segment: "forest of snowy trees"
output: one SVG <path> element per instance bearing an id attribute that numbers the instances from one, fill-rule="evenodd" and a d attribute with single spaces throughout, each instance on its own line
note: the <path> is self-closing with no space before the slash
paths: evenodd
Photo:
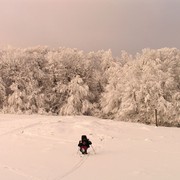
<path id="1" fill-rule="evenodd" d="M 8 47 L 0 49 L 0 112 L 5 113 L 24 113 L 31 114 L 36 113 L 40 114 L 67 115 L 89 115 L 103 118 L 107 118 L 126 121 L 139 122 L 150 124 L 155 124 L 154 112 L 157 108 L 157 117 L 161 126 L 180 126 L 180 50 L 175 48 L 151 49 L 145 49 L 133 56 L 124 51 L 121 52 L 119 57 L 113 57 L 111 50 L 85 53 L 76 49 L 66 48 L 60 48 L 52 49 L 48 47 L 36 47 L 24 49 Z"/>

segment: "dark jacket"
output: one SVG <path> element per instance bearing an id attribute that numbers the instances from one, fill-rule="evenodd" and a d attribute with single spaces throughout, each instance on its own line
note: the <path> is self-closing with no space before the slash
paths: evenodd
<path id="1" fill-rule="evenodd" d="M 82 138 L 79 142 L 78 146 L 80 147 L 85 146 L 88 148 L 89 148 L 89 147 L 92 143 L 89 139 L 85 138 Z"/>

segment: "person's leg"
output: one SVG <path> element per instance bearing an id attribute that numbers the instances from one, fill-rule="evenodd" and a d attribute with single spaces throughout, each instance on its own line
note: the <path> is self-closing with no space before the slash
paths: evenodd
<path id="1" fill-rule="evenodd" d="M 87 154 L 87 146 L 82 146 L 80 149 L 80 150 L 82 153 L 83 154 Z"/>
<path id="2" fill-rule="evenodd" d="M 87 154 L 87 148 L 88 150 L 87 146 L 84 146 L 84 154 Z"/>

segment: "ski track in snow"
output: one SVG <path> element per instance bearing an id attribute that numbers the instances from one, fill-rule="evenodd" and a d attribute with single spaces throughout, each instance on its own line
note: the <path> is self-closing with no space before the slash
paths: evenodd
<path id="1" fill-rule="evenodd" d="M 2 134 L 0 134 L 0 137 L 4 136 L 15 133 L 19 131 L 24 131 L 22 130 L 28 129 L 41 124 L 41 122 L 37 122 L 39 123 L 33 123 L 29 125 L 20 127 L 21 128 L 16 128 L 10 131 L 6 132 Z"/>
<path id="2" fill-rule="evenodd" d="M 13 116 L 8 118 L 4 115 L 5 119 L 0 120 L 0 132 L 0 136 L 2 144 L 2 158 L 0 168 L 3 174 L 0 174 L 0 179 L 6 180 L 6 175 L 16 178 L 7 179 L 10 180 L 16 180 L 20 179 L 27 180 L 48 180 L 83 179 L 79 171 L 84 169 L 87 173 L 91 172 L 91 176 L 88 180 L 96 179 L 94 174 L 99 173 L 101 179 L 105 180 L 132 179 L 142 179 L 146 180 L 157 179 L 169 180 L 170 179 L 177 180 L 179 176 L 178 170 L 180 159 L 179 147 L 180 145 L 179 140 L 180 134 L 178 129 L 174 128 L 168 128 L 147 126 L 142 124 L 136 124 L 110 121 L 84 117 L 75 117 L 71 118 L 67 117 L 22 116 L 19 118 L 15 116 L 13 121 Z M 74 156 L 74 152 L 78 141 L 80 137 L 85 132 L 93 142 L 95 148 L 95 152 L 91 148 L 90 155 L 79 157 L 79 155 Z M 97 158 L 91 157 L 91 153 L 96 154 L 98 154 Z M 16 152 L 21 152 L 17 154 L 22 160 L 18 160 Z M 105 164 L 106 160 L 108 160 L 108 164 Z M 111 172 L 106 171 L 106 167 Z M 111 173 L 115 172 L 115 177 Z M 112 146 L 116 148 L 111 149 Z"/>
<path id="3" fill-rule="evenodd" d="M 70 175 L 82 166 L 87 160 L 89 156 L 89 154 L 87 155 L 85 155 L 81 156 L 80 154 L 81 159 L 68 171 L 61 176 L 57 178 L 52 179 L 54 180 L 61 180 L 65 178 Z M 22 171 L 22 170 L 12 167 L 8 165 L 1 165 L 0 163 L 0 168 L 6 169 L 7 170 L 20 176 L 26 177 L 27 178 L 31 180 L 47 180 L 43 178 L 44 179 L 37 177 L 35 177 Z"/>
<path id="4" fill-rule="evenodd" d="M 33 176 L 26 173 L 19 169 L 12 167 L 8 165 L 0 165 L 0 168 L 2 168 L 7 170 L 18 175 L 25 177 L 31 180 L 44 180 L 44 179 L 36 177 Z M 26 126 L 22 126 L 18 128 L 14 128 L 13 130 L 6 132 L 2 134 L 0 134 L 0 138 L 1 137 L 15 133 L 20 131 L 24 131 L 26 129 L 32 128 L 41 124 L 41 122 L 36 122 L 38 123 L 33 123 Z M 4 121 L 6 121 L 5 119 Z"/>
<path id="5" fill-rule="evenodd" d="M 31 137 L 36 137 L 49 140 L 52 140 L 58 143 L 64 144 L 65 143 L 71 143 L 76 141 L 70 140 L 66 140 L 58 138 L 49 137 L 42 135 L 32 133 L 28 132 L 24 133 L 24 134 Z M 26 138 L 25 136 L 24 138 Z"/>
<path id="6" fill-rule="evenodd" d="M 25 177 L 31 180 L 46 180 L 41 178 L 40 178 L 32 176 L 33 175 L 28 174 L 17 168 L 12 167 L 8 165 L 1 165 L 0 163 L 0 168 L 2 168 L 7 170 L 18 175 Z M 39 125 L 46 124 L 54 124 L 58 122 L 42 123 L 41 121 L 39 122 L 30 124 L 26 126 L 22 126 L 18 128 L 15 128 L 10 131 L 0 134 L 0 138 L 1 137 L 15 133 L 20 131 L 20 132 L 24 133 L 24 130 L 26 130 L 34 127 Z M 81 157 L 80 161 L 79 161 L 68 171 L 61 176 L 57 178 L 53 179 L 55 180 L 59 180 L 63 179 L 71 174 L 82 166 L 88 158 L 89 157 L 89 153 L 88 155 Z M 65 140 L 57 138 L 52 138 L 37 134 L 34 134 L 29 132 L 27 133 L 26 131 L 25 135 L 28 135 L 32 137 L 37 137 L 41 138 L 55 141 L 59 143 L 71 143 L 76 141 L 70 140 Z M 3 122 L 7 120 L 2 121 L 2 119 L 0 122 Z"/>
<path id="7" fill-rule="evenodd" d="M 19 169 L 12 167 L 8 165 L 0 165 L 0 169 L 1 168 L 5 169 L 11 172 L 20 176 L 22 176 L 29 179 L 30 180 L 46 180 L 41 178 L 35 177 L 26 173 Z"/>
<path id="8" fill-rule="evenodd" d="M 53 179 L 56 180 L 61 180 L 65 178 L 73 173 L 77 170 L 85 163 L 89 156 L 89 154 L 87 155 L 83 155 L 83 157 L 81 157 L 80 161 L 79 161 L 70 169 L 68 170 L 70 171 L 68 171 L 61 176 L 57 178 Z"/>

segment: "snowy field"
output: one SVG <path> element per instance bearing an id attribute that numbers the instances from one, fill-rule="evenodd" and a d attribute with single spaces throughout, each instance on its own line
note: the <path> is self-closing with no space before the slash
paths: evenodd
<path id="1" fill-rule="evenodd" d="M 78 116 L 72 117 L 61 117 L 33 115 L 6 115 L 0 114 L 0 180 L 89 180 L 180 180 L 180 129 L 176 128 L 170 128 L 149 126 L 142 124 L 138 124 L 97 119 L 99 118 Z M 82 134 L 86 134 L 93 144 L 93 148 L 89 148 L 89 155 L 82 156 L 79 154 L 77 144 Z"/>

